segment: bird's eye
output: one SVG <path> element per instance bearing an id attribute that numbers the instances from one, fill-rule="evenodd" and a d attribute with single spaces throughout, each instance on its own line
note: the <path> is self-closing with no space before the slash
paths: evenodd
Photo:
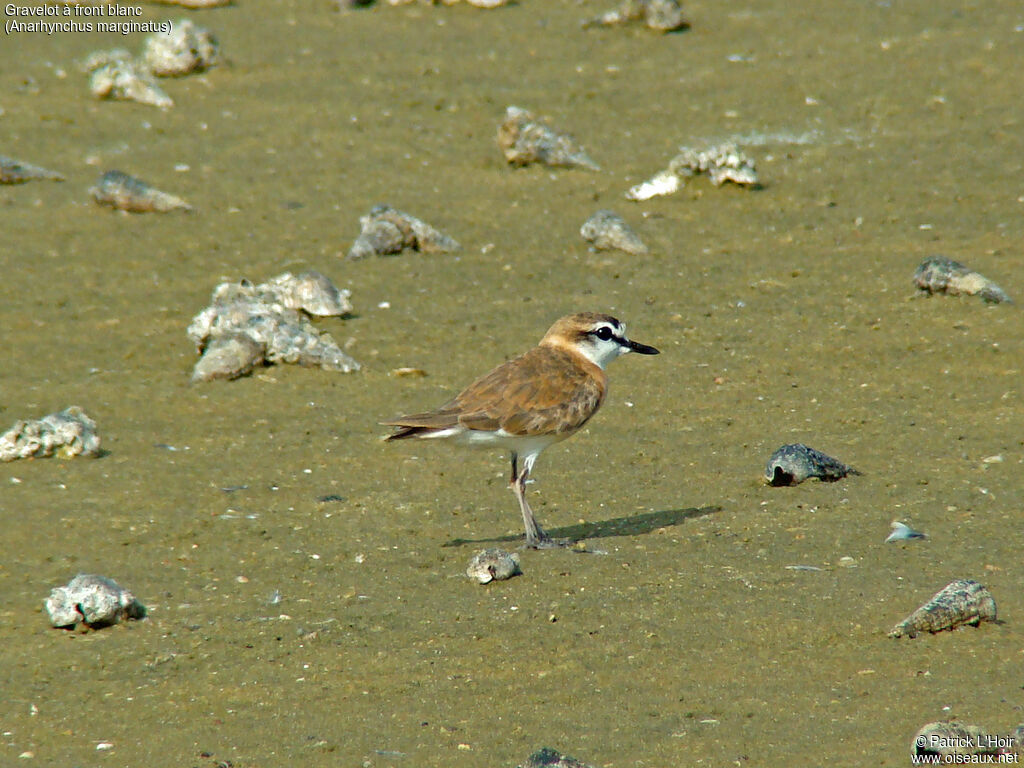
<path id="1" fill-rule="evenodd" d="M 607 326 L 603 326 L 595 331 L 593 331 L 593 335 L 597 338 L 603 341 L 610 341 L 613 337 L 613 333 L 611 329 Z"/>

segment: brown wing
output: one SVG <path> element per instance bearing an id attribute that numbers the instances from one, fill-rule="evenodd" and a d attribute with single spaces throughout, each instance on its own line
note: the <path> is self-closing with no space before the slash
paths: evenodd
<path id="1" fill-rule="evenodd" d="M 513 435 L 570 434 L 583 426 L 599 407 L 605 394 L 605 378 L 602 370 L 588 363 L 582 364 L 567 352 L 550 347 L 539 347 L 498 367 L 469 386 L 455 398 L 437 411 L 438 416 L 457 416 L 457 421 L 472 430 L 495 430 L 500 428 Z"/>

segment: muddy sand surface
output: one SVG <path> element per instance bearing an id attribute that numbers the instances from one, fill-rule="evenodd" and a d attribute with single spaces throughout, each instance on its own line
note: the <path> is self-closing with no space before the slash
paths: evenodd
<path id="1" fill-rule="evenodd" d="M 97 49 L 141 46 L 141 35 L 7 34 L 0 48 L 0 153 L 61 171 L 68 179 L 0 188 L 2 234 L 0 428 L 77 403 L 99 423 L 105 457 L 19 461 L 0 467 L 5 554 L 0 563 L 3 764 L 195 766 L 514 766 L 545 744 L 597 766 L 908 764 L 911 735 L 926 722 L 952 716 L 1003 733 L 1024 720 L 1022 548 L 1024 325 L 1019 305 L 985 305 L 979 298 L 915 297 L 910 275 L 925 257 L 940 253 L 979 269 L 1019 301 L 1024 295 L 1021 72 L 1024 16 L 1019 3 L 819 3 L 802 10 L 780 0 L 686 4 L 690 30 L 662 36 L 640 27 L 581 30 L 606 3 L 528 0 L 498 10 L 413 5 L 340 12 L 332 3 L 246 0 L 207 12 L 143 5 L 143 19 L 192 18 L 220 37 L 225 62 L 208 73 L 164 82 L 173 110 L 93 100 L 76 62 Z M 578 310 L 611 311 L 660 357 L 628 356 L 611 366 L 609 399 L 584 432 L 540 457 L 529 493 L 541 523 L 606 555 L 523 551 L 521 577 L 481 587 L 463 575 L 470 556 L 486 546 L 517 547 L 522 522 L 506 485 L 507 457 L 431 444 L 381 444 L 378 420 L 438 405 L 477 375 L 532 346 L 556 317 Z M 352 290 L 353 316 L 318 320 L 365 368 L 347 375 L 281 365 L 231 383 L 188 384 L 195 355 L 184 330 L 221 278 L 256 280 L 312 267 Z M 673 196 L 629 203 L 622 193 L 666 165 L 678 146 L 731 137 L 756 158 L 765 189 L 714 188 L 701 177 Z M 49 629 L 41 601 L 78 572 L 103 573 L 131 589 L 149 609 L 148 619 L 85 634 Z M 602 172 L 505 167 L 493 137 L 508 104 L 543 114 L 585 146 Z M 413 213 L 462 242 L 462 252 L 345 261 L 362 215 L 379 202 Z M 885 633 L 954 578 L 977 578 L 994 593 L 1002 622 L 908 641 Z M 192 202 L 196 213 L 125 215 L 95 206 L 86 193 L 100 173 L 116 167 Z M 769 489 L 759 477 L 772 450 L 799 441 L 827 452 L 864 473 L 835 483 Z M 617 209 L 652 248 L 646 256 L 589 251 L 577 228 L 597 208 Z M 929 533 L 925 542 L 883 544 L 895 518 Z M 390 375 L 401 366 L 424 369 L 424 379 Z"/>

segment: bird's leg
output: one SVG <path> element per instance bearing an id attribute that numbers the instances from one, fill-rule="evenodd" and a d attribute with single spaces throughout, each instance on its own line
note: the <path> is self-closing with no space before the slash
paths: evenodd
<path id="1" fill-rule="evenodd" d="M 523 518 L 526 534 L 526 546 L 532 548 L 538 548 L 546 546 L 551 540 L 538 523 L 526 499 L 525 488 L 529 472 L 528 462 L 523 463 L 528 465 L 523 467 L 521 472 L 518 468 L 518 456 L 514 451 L 511 455 L 512 471 L 510 482 L 510 487 L 515 495 L 520 507 Z"/>

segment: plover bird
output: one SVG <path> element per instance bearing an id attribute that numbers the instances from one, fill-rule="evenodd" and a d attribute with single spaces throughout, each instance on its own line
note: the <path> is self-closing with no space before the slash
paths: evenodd
<path id="1" fill-rule="evenodd" d="M 538 549 L 566 544 L 550 538 L 539 525 L 525 497 L 526 484 L 538 455 L 548 446 L 574 435 L 597 412 L 607 391 L 606 365 L 628 351 L 652 356 L 660 350 L 628 339 L 622 322 L 607 314 L 575 313 L 555 322 L 534 349 L 501 365 L 472 383 L 452 400 L 433 411 L 396 418 L 381 424 L 399 428 L 385 440 L 412 438 L 451 438 L 463 444 L 504 448 L 512 454 L 510 486 L 520 506 L 526 532 L 526 546 Z"/>

